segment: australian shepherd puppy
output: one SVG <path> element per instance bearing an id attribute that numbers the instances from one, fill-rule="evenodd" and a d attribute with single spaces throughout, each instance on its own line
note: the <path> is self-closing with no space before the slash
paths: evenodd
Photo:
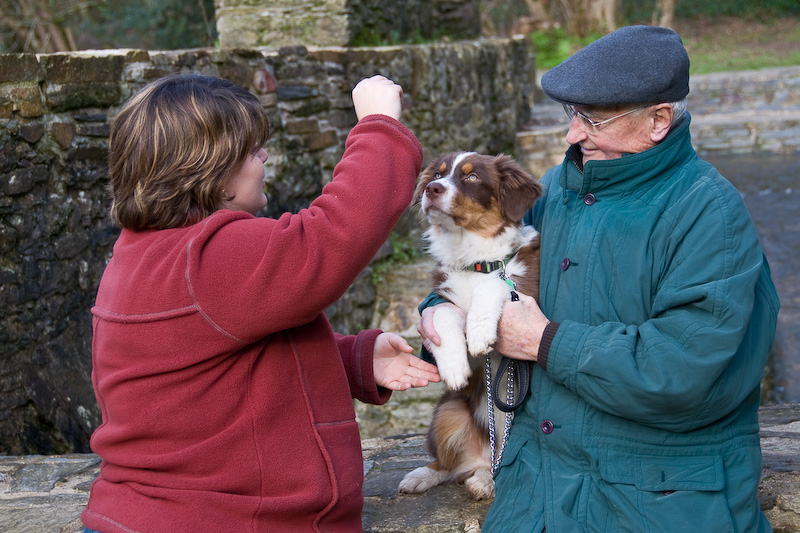
<path id="1" fill-rule="evenodd" d="M 424 170 L 415 197 L 430 225 L 425 235 L 429 253 L 438 261 L 433 276 L 435 291 L 460 308 L 466 316 L 466 324 L 460 314 L 449 308 L 439 308 L 435 314 L 433 324 L 441 339 L 441 344 L 430 348 L 448 389 L 437 404 L 427 437 L 427 447 L 435 461 L 406 474 L 399 487 L 401 493 L 420 493 L 446 481 L 463 482 L 468 493 L 477 500 L 494 496 L 493 468 L 500 442 L 490 443 L 490 427 L 496 419 L 502 433 L 502 413 L 493 406 L 490 412 L 487 396 L 486 361 L 488 356 L 495 374 L 501 356 L 492 350 L 503 305 L 519 292 L 538 298 L 539 268 L 539 236 L 532 227 L 523 227 L 521 219 L 541 194 L 541 186 L 510 157 L 481 155 L 473 152 L 459 152 L 442 155 Z"/>

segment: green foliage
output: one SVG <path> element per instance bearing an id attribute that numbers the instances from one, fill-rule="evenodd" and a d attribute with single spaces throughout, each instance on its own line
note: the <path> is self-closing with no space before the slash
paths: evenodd
<path id="1" fill-rule="evenodd" d="M 217 37 L 214 15 L 214 0 L 101 0 L 91 12 L 90 16 L 83 19 L 80 24 L 81 32 L 89 35 L 105 48 L 137 48 L 163 50 L 213 46 Z"/>
<path id="2" fill-rule="evenodd" d="M 694 54 L 691 66 L 691 75 L 704 74 L 718 72 L 748 70 L 756 70 L 768 68 L 779 68 L 800 65 L 800 52 L 793 52 L 781 57 L 770 54 L 748 54 L 738 57 L 732 57 L 726 52 L 706 55 Z"/>
<path id="3" fill-rule="evenodd" d="M 357 34 L 352 38 L 352 47 L 371 47 L 424 44 L 428 44 L 440 41 L 443 37 L 441 32 L 435 31 L 429 36 L 425 36 L 419 29 L 410 34 L 403 35 L 398 31 L 392 31 L 387 35 L 382 35 L 379 31 L 374 28 L 365 26 L 361 28 Z M 467 39 L 467 36 L 452 35 L 448 37 L 455 40 L 461 38 Z"/>
<path id="4" fill-rule="evenodd" d="M 797 24 L 787 23 L 788 19 L 773 19 L 762 22 L 749 19 L 745 22 L 736 17 L 727 17 L 727 24 L 736 23 L 732 30 L 724 31 L 691 32 L 683 38 L 691 59 L 690 75 L 724 71 L 764 69 L 800 65 L 800 51 L 794 43 L 800 43 L 800 28 Z"/>
<path id="5" fill-rule="evenodd" d="M 800 2 L 793 0 L 676 0 L 675 13 L 676 18 L 691 18 L 701 16 L 713 17 L 726 16 L 766 18 L 770 17 L 800 15 Z M 656 10 L 657 0 L 622 0 L 619 10 L 621 18 L 626 24 L 639 23 L 651 23 L 652 13 Z"/>
<path id="6" fill-rule="evenodd" d="M 372 266 L 372 281 L 374 285 L 382 282 L 386 273 L 396 267 L 397 265 L 410 264 L 416 261 L 421 255 L 418 246 L 418 239 L 407 235 L 403 237 L 394 232 L 390 236 L 390 243 L 392 246 L 392 253 L 386 258 L 376 262 Z"/>
<path id="7" fill-rule="evenodd" d="M 757 1 L 749 0 L 676 0 L 676 16 L 681 17 L 709 16 L 770 17 L 784 15 L 800 14 L 800 3 L 796 0 L 761 0 Z"/>
<path id="8" fill-rule="evenodd" d="M 544 31 L 534 32 L 530 36 L 536 55 L 536 63 L 537 69 L 549 69 L 557 65 L 581 48 L 597 39 L 602 35 L 596 34 L 591 34 L 584 38 L 575 37 L 568 35 L 564 29 L 559 27 L 555 27 Z"/>
<path id="9" fill-rule="evenodd" d="M 691 75 L 724 71 L 743 70 L 800 65 L 800 53 L 788 47 L 784 52 L 775 53 L 776 47 L 756 46 L 749 48 L 741 44 L 748 42 L 768 44 L 800 42 L 800 35 L 792 24 L 779 26 L 776 22 L 800 16 L 800 2 L 796 0 L 764 0 L 757 2 L 746 0 L 676 0 L 676 16 L 678 20 L 698 22 L 702 25 L 708 24 L 709 29 L 697 36 L 692 33 L 682 36 L 691 56 Z M 583 39 L 569 35 L 564 29 L 558 27 L 534 33 L 530 36 L 536 55 L 536 67 L 540 70 L 546 70 L 555 66 L 584 46 L 600 37 L 598 33 Z M 657 0 L 623 0 L 618 11 L 620 25 L 640 23 L 651 24 Z M 716 30 L 721 19 L 739 20 L 739 30 L 733 33 Z"/>

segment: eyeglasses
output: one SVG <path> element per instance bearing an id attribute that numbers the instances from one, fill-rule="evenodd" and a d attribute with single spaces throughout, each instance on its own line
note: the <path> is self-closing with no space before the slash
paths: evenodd
<path id="1" fill-rule="evenodd" d="M 565 111 L 571 121 L 577 115 L 585 125 L 590 126 L 595 129 L 599 126 L 610 123 L 612 121 L 640 110 L 650 107 L 650 105 L 644 105 L 630 110 L 615 116 L 599 121 L 597 121 L 576 110 L 574 106 L 570 104 L 562 104 Z"/>

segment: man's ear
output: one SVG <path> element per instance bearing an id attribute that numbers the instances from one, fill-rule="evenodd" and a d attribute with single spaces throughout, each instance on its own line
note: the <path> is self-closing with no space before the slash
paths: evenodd
<path id="1" fill-rule="evenodd" d="M 651 139 L 654 143 L 658 143 L 664 139 L 671 128 L 674 112 L 671 104 L 665 103 L 655 105 L 652 111 L 651 109 L 652 125 L 650 133 Z"/>

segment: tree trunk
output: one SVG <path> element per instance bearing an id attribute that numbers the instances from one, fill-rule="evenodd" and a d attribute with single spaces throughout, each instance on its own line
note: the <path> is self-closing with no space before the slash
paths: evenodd
<path id="1" fill-rule="evenodd" d="M 653 23 L 663 27 L 673 29 L 674 24 L 675 6 L 675 0 L 658 0 L 658 4 L 653 16 Z"/>
<path id="2" fill-rule="evenodd" d="M 562 22 L 570 34 L 579 37 L 585 37 L 593 32 L 607 33 L 616 29 L 615 17 L 617 4 L 617 0 L 558 0 L 558 10 L 563 18 Z"/>

